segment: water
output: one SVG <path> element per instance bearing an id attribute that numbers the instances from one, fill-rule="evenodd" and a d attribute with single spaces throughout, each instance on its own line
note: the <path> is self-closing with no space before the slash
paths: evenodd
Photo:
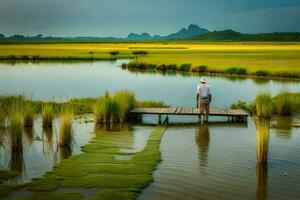
<path id="1" fill-rule="evenodd" d="M 255 123 L 253 118 L 249 118 L 248 126 L 242 125 L 212 122 L 208 125 L 185 125 L 169 127 L 163 137 L 161 145 L 162 160 L 154 174 L 154 181 L 140 194 L 139 199 L 300 199 L 300 193 L 298 189 L 300 185 L 300 141 L 299 128 L 292 125 L 299 124 L 299 120 L 290 118 L 273 119 L 267 126 L 273 127 L 268 131 L 267 164 L 263 166 L 256 162 L 258 156 L 257 145 L 257 134 L 264 130 Z M 161 100 L 174 106 L 191 107 L 195 106 L 195 92 L 200 76 L 189 76 L 182 74 L 136 73 L 123 70 L 118 66 L 124 61 L 111 62 L 77 63 L 46 63 L 32 64 L 20 63 L 13 66 L 6 64 L 0 64 L 0 94 L 22 94 L 33 99 L 47 99 L 64 100 L 76 97 L 93 97 L 101 95 L 107 90 L 112 92 L 122 89 L 128 89 L 134 91 L 138 99 L 153 100 Z M 248 102 L 252 101 L 259 92 L 268 91 L 274 95 L 281 91 L 300 92 L 300 83 L 293 81 L 262 80 L 246 78 L 229 78 L 217 76 L 209 76 L 208 80 L 213 92 L 213 107 L 226 107 L 240 99 Z M 46 171 L 50 170 L 55 162 L 53 158 L 49 159 L 43 155 L 41 141 L 34 141 L 35 147 L 24 152 L 27 175 L 15 182 L 28 182 L 33 177 L 40 176 Z M 93 123 L 78 123 L 77 140 L 78 147 L 73 148 L 73 154 L 80 153 L 80 146 L 86 143 L 93 135 Z M 150 132 L 146 126 L 135 127 L 137 135 L 131 140 L 137 151 L 142 149 Z M 9 164 L 9 159 L 10 154 L 2 149 L 0 167 L 5 169 Z M 189 118 L 181 117 L 179 121 L 189 121 Z M 41 130 L 37 129 L 35 135 L 42 135 Z M 116 159 L 130 159 L 130 157 L 116 157 Z M 152 121 L 157 120 L 150 117 L 145 119 Z M 179 120 L 171 116 L 171 121 Z M 132 151 L 132 149 L 122 149 L 122 151 Z M 55 153 L 51 153 L 49 157 L 53 157 Z M 45 163 L 40 166 L 36 163 Z M 218 121 L 216 117 L 212 121 Z M 30 151 L 35 153 L 25 153 Z"/>
<path id="2" fill-rule="evenodd" d="M 287 130 L 283 128 L 270 130 L 269 147 L 269 157 L 266 169 L 262 170 L 257 163 L 257 158 L 256 151 L 257 147 L 256 134 L 256 128 L 251 118 L 247 127 L 222 124 L 215 124 L 196 126 L 181 126 L 168 128 L 163 138 L 161 145 L 161 149 L 163 161 L 159 164 L 158 168 L 154 173 L 154 182 L 142 192 L 138 199 L 140 200 L 155 199 L 170 199 L 174 200 L 205 199 L 210 200 L 217 199 L 300 199 L 300 194 L 299 190 L 300 184 L 300 147 L 298 142 L 300 141 L 299 129 L 293 128 Z M 279 136 L 277 131 L 284 132 L 284 135 Z"/>
<path id="3" fill-rule="evenodd" d="M 138 99 L 155 100 L 161 100 L 175 106 L 195 106 L 195 93 L 197 85 L 199 82 L 199 76 L 186 76 L 179 74 L 168 75 L 149 73 L 134 73 L 121 69 L 120 64 L 126 61 L 122 61 L 114 62 L 72 63 L 71 64 L 61 63 L 43 63 L 37 64 L 27 63 L 20 63 L 13 66 L 6 64 L 0 64 L 0 94 L 22 94 L 34 99 L 55 99 L 62 100 L 77 97 L 95 97 L 101 95 L 107 90 L 113 92 L 117 90 L 126 89 L 134 91 Z M 275 94 L 282 90 L 286 90 L 296 92 L 300 92 L 300 86 L 299 82 L 285 81 L 275 81 L 273 80 L 267 81 L 251 79 L 246 78 L 242 79 L 232 79 L 221 77 L 208 77 L 209 85 L 211 86 L 213 95 L 213 106 L 225 107 L 240 99 L 248 102 L 254 99 L 258 92 L 267 91 Z"/>
<path id="4" fill-rule="evenodd" d="M 59 128 L 59 119 L 54 119 L 54 127 L 51 129 L 43 129 L 41 119 L 36 119 L 34 123 L 34 127 L 32 130 L 28 129 L 23 129 L 23 153 L 10 151 L 10 142 L 8 134 L 8 130 L 0 130 L 1 140 L 4 146 L 0 150 L 0 170 L 4 170 L 15 171 L 21 173 L 16 177 L 5 181 L 5 184 L 19 184 L 29 182 L 34 178 L 41 177 L 45 172 L 50 171 L 55 164 L 59 164 L 62 159 L 66 159 L 70 156 L 82 153 L 81 148 L 80 147 L 88 143 L 91 138 L 95 137 L 94 131 L 95 126 L 93 121 L 91 121 L 92 116 L 90 115 L 76 117 L 73 122 L 74 138 L 74 144 L 69 148 L 63 148 L 58 146 Z M 134 134 L 127 135 L 128 149 L 119 149 L 123 152 L 134 152 L 141 151 L 145 146 L 152 129 L 152 127 L 148 127 L 137 125 L 126 125 L 126 129 L 132 130 Z M 119 130 L 121 131 L 125 128 L 114 127 L 113 130 Z M 123 158 L 115 158 L 119 160 Z M 86 122 L 87 118 L 89 122 Z"/>
<path id="5" fill-rule="evenodd" d="M 17 184 L 29 182 L 33 178 L 41 177 L 46 171 L 51 171 L 54 164 L 58 164 L 63 159 L 67 159 L 69 156 L 81 153 L 80 147 L 88 142 L 94 136 L 93 131 L 93 123 L 83 123 L 81 118 L 73 121 L 73 128 L 75 136 L 74 144 L 69 148 L 59 148 L 57 143 L 59 134 L 59 119 L 54 119 L 54 127 L 51 129 L 43 129 L 41 119 L 37 118 L 34 123 L 33 129 L 23 129 L 23 153 L 10 151 L 10 142 L 8 130 L 0 130 L 1 140 L 4 146 L 0 150 L 0 170 L 7 170 L 16 171 L 21 174 L 15 178 L 9 180 L 5 183 L 13 184 Z"/>

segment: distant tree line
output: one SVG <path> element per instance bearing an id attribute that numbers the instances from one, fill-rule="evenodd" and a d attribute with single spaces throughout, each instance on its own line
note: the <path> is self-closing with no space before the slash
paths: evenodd
<path id="1" fill-rule="evenodd" d="M 280 42 L 289 41 L 300 41 L 300 32 L 281 32 L 267 33 L 249 34 L 245 34 L 241 33 L 231 30 L 226 30 L 222 31 L 215 31 L 202 34 L 186 38 L 180 39 L 172 39 L 156 40 L 159 41 L 219 41 L 282 41 Z M 154 42 L 154 40 L 144 40 L 138 41 L 128 40 L 124 38 L 104 37 L 56 37 L 48 36 L 44 37 L 41 33 L 35 36 L 29 36 L 19 35 L 19 34 L 7 37 L 3 34 L 0 33 L 0 43 L 101 43 L 105 42 L 110 43 L 110 42 L 114 43 L 123 42 Z M 113 52 L 111 55 L 115 56 Z M 138 54 L 142 54 L 140 51 Z"/>

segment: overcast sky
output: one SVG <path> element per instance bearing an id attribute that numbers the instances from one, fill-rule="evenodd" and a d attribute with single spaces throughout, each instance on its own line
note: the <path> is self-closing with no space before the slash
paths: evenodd
<path id="1" fill-rule="evenodd" d="M 0 0 L 0 33 L 7 35 L 19 34 L 30 35 L 35 35 L 40 33 L 45 35 L 62 36 L 125 36 L 130 32 L 157 34 L 165 35 L 187 26 L 192 23 L 211 30 L 218 30 L 231 29 L 246 33 L 285 31 L 295 31 L 300 32 L 300 0 Z"/>

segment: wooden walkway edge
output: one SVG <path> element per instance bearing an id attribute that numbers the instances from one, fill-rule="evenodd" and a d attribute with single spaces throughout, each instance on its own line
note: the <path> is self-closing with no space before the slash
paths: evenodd
<path id="1" fill-rule="evenodd" d="M 183 115 L 190 116 L 199 116 L 204 114 L 201 114 L 199 109 L 195 108 L 182 108 L 180 107 L 176 108 L 172 107 L 174 108 L 136 108 L 130 111 L 131 116 L 139 121 L 143 120 L 142 119 L 142 115 L 148 114 L 151 115 L 158 115 L 158 119 L 159 125 L 161 122 L 161 118 L 162 114 L 167 116 L 165 122 L 168 123 L 168 116 L 171 115 L 180 115 L 185 116 Z M 209 116 L 221 116 L 228 117 L 228 121 L 241 122 L 247 122 L 248 113 L 241 109 L 228 109 L 212 108 L 211 107 Z"/>

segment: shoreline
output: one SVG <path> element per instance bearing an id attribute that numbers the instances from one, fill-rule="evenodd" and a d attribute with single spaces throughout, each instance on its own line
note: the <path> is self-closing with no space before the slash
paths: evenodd
<path id="1" fill-rule="evenodd" d="M 121 66 L 122 68 L 130 71 L 145 72 L 163 73 L 174 72 L 174 74 L 179 73 L 183 73 L 203 75 L 223 76 L 230 77 L 253 78 L 273 80 L 291 80 L 300 81 L 300 73 L 293 72 L 282 72 L 272 73 L 268 71 L 260 70 L 251 73 L 247 72 L 246 68 L 238 68 L 234 67 L 230 68 L 226 68 L 225 70 L 219 70 L 211 69 L 205 65 L 201 66 L 193 66 L 189 64 L 184 64 L 180 66 L 176 65 L 172 65 L 162 64 L 160 65 L 144 63 L 123 63 Z M 184 65 L 190 65 L 182 69 L 179 68 Z M 240 70 L 243 72 L 239 74 Z M 203 67 L 204 69 L 200 69 Z"/>

